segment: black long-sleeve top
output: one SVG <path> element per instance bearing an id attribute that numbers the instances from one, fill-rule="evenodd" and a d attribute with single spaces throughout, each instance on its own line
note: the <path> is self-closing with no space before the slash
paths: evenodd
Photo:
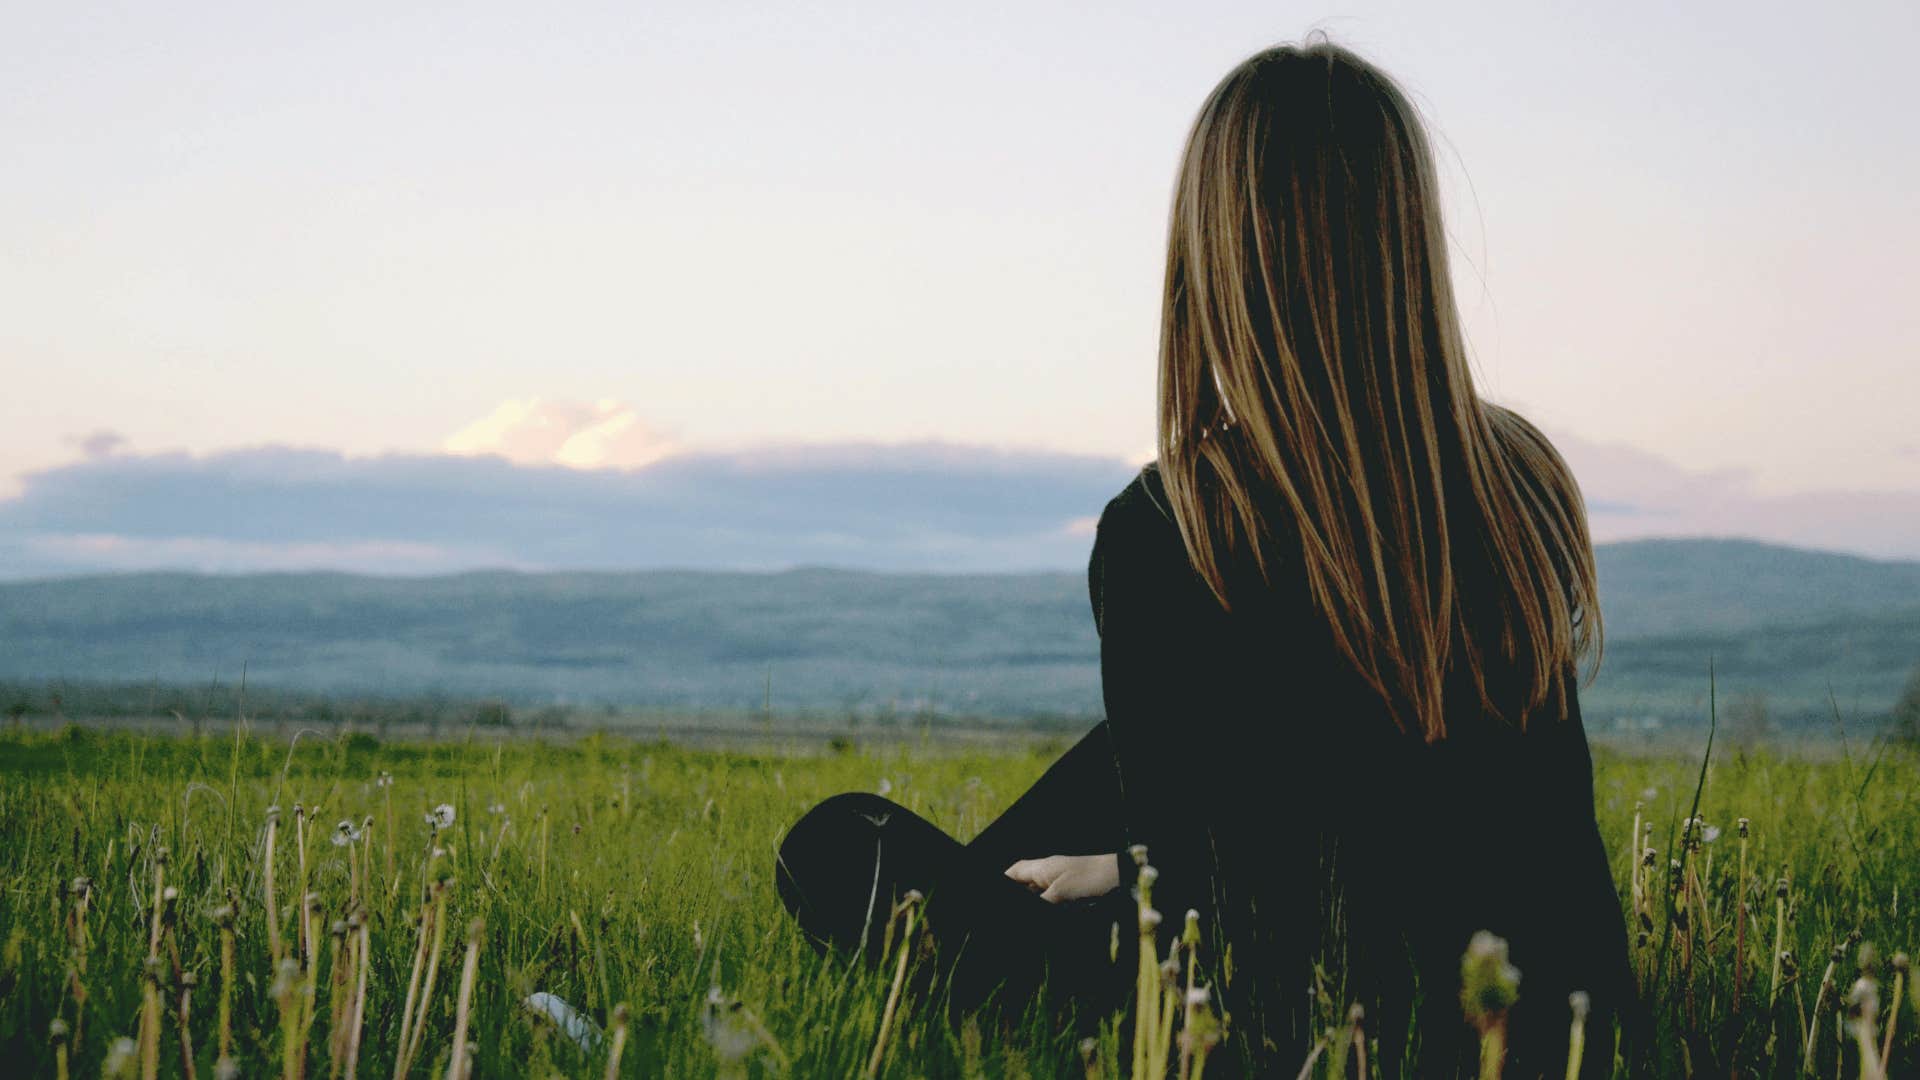
<path id="1" fill-rule="evenodd" d="M 1090 595 L 1100 638 L 1103 689 L 1126 845 L 1144 844 L 1159 875 L 1152 896 L 1171 934 L 1189 908 L 1201 912 L 1219 996 L 1244 1047 L 1262 1066 L 1296 1068 L 1317 1035 L 1311 996 L 1324 993 L 1339 1014 L 1359 1000 L 1390 1066 L 1413 1040 L 1423 1076 L 1471 1067 L 1476 1045 L 1458 1007 L 1460 960 L 1473 932 L 1486 928 L 1506 939 L 1523 978 L 1510 1026 L 1510 1065 L 1520 1073 L 1564 1067 L 1571 991 L 1584 989 L 1593 1001 L 1588 1075 L 1605 1075 L 1613 1053 L 1607 1025 L 1631 992 L 1623 918 L 1595 819 L 1591 758 L 1570 681 L 1565 719 L 1536 715 L 1522 729 L 1486 716 L 1470 683 L 1447 688 L 1447 737 L 1431 744 L 1395 729 L 1373 693 L 1339 656 L 1299 582 L 1280 567 L 1268 595 L 1225 611 L 1190 565 L 1157 473 L 1151 465 L 1104 508 L 1089 566 Z M 1489 675 L 1488 695 L 1504 708 L 1520 690 Z M 1122 882 L 1133 880 L 1132 863 L 1121 851 Z M 1325 976 L 1345 983 L 1316 985 L 1316 962 Z"/>

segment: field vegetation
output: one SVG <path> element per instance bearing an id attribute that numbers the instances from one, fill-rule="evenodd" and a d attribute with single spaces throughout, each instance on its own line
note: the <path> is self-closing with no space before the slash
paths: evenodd
<path id="1" fill-rule="evenodd" d="M 921 907 L 905 904 L 886 964 L 857 968 L 818 957 L 784 915 L 772 888 L 773 853 L 784 826 L 819 798 L 840 790 L 881 790 L 960 836 L 972 835 L 1035 778 L 1061 746 L 824 745 L 709 750 L 602 735 L 548 742 L 476 729 L 450 741 L 390 741 L 329 731 L 272 739 L 223 723 L 186 737 L 70 729 L 0 735 L 0 1037 L 13 1075 L 376 1077 L 421 1076 L 1194 1076 L 1232 1064 L 1206 993 L 1189 994 L 1182 954 L 1165 980 L 1151 965 L 1114 974 L 1136 987 L 1136 1020 L 1085 1042 L 1040 1016 L 952 1021 L 913 971 L 924 963 Z M 1711 757 L 1600 753 L 1597 793 L 1650 1025 L 1643 1046 L 1620 1048 L 1620 1074 L 1907 1076 L 1920 1069 L 1920 1011 L 1905 957 L 1914 951 L 1920 871 L 1920 804 L 1913 752 L 1887 743 L 1842 744 L 1822 760 L 1723 744 Z M 1353 1075 L 1373 1061 L 1364 1021 L 1331 993 L 1324 998 L 1324 1036 L 1306 1075 Z M 1502 1008 L 1515 991 L 1490 942 L 1472 960 L 1489 1063 L 1497 1063 Z"/>

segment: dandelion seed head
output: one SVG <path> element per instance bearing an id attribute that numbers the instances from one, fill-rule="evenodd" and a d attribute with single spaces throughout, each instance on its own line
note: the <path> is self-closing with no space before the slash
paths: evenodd
<path id="1" fill-rule="evenodd" d="M 1706 843 L 1712 843 L 1716 841 L 1721 834 L 1721 828 L 1713 826 L 1707 826 L 1703 828 L 1701 838 Z"/>
<path id="2" fill-rule="evenodd" d="M 164 903 L 171 904 L 177 901 L 179 895 L 178 890 L 175 886 L 168 885 L 162 890 L 162 899 Z"/>
<path id="3" fill-rule="evenodd" d="M 130 1076 L 134 1071 L 135 1061 L 138 1051 L 135 1042 L 132 1038 L 122 1036 L 115 1039 L 110 1046 L 103 1067 L 103 1073 L 109 1077 Z"/>
<path id="4" fill-rule="evenodd" d="M 1569 994 L 1568 1002 L 1575 1021 L 1584 1022 L 1590 1013 L 1591 1001 L 1589 994 L 1583 990 L 1576 990 Z"/>
<path id="5" fill-rule="evenodd" d="M 503 803 L 496 801 L 488 805 L 488 813 L 497 816 L 506 813 L 506 808 Z"/>
<path id="6" fill-rule="evenodd" d="M 1496 935 L 1484 930 L 1475 933 L 1462 957 L 1461 968 L 1461 1005 L 1468 1019 L 1484 1030 L 1506 1012 L 1518 998 L 1521 973 L 1509 960 L 1508 942 Z"/>
<path id="7" fill-rule="evenodd" d="M 440 831 L 450 828 L 456 820 L 456 812 L 454 807 L 446 802 L 435 807 L 428 816 L 428 822 Z"/>
<path id="8" fill-rule="evenodd" d="M 215 1080 L 238 1080 L 240 1073 L 238 1065 L 231 1057 L 223 1056 L 217 1060 L 214 1072 Z"/>
<path id="9" fill-rule="evenodd" d="M 1863 974 L 1853 983 L 1847 998 L 1848 1011 L 1853 1017 L 1870 1020 L 1879 1012 L 1879 999 L 1878 986 L 1875 980 L 1869 976 Z"/>
<path id="10" fill-rule="evenodd" d="M 382 788 L 389 788 L 393 786 L 394 780 L 393 775 L 387 771 L 381 771 L 375 781 L 377 787 Z"/>
<path id="11" fill-rule="evenodd" d="M 63 1019 L 56 1017 L 49 1023 L 49 1038 L 56 1041 L 65 1039 L 69 1033 L 68 1025 Z"/>
<path id="12" fill-rule="evenodd" d="M 1203 985 L 1194 987 L 1187 991 L 1186 998 L 1186 1004 L 1195 1007 L 1206 1007 L 1210 1002 L 1210 989 Z"/>

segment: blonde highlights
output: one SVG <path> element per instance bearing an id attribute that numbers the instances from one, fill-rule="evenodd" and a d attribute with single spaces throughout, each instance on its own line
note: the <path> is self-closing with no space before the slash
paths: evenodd
<path id="1" fill-rule="evenodd" d="M 1160 351 L 1158 464 L 1190 561 L 1226 608 L 1279 572 L 1300 575 L 1338 650 L 1381 698 L 1400 727 L 1434 741 L 1446 732 L 1442 699 L 1451 669 L 1468 674 L 1483 708 L 1504 715 L 1489 696 L 1487 674 L 1498 664 L 1525 688 L 1514 724 L 1564 695 L 1578 656 L 1598 659 L 1601 635 L 1594 560 L 1581 495 L 1566 465 L 1544 436 L 1516 414 L 1481 400 L 1474 389 L 1450 284 L 1432 154 L 1415 110 L 1386 76 L 1346 49 L 1323 42 L 1264 50 L 1228 74 L 1202 107 L 1182 157 L 1171 217 Z"/>

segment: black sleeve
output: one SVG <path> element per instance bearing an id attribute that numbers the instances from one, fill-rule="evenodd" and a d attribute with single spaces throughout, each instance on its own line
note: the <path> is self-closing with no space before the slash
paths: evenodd
<path id="1" fill-rule="evenodd" d="M 1593 1011 L 1588 1028 L 1588 1070 L 1602 1075 L 1612 1064 L 1611 1040 L 1593 1036 L 1623 1024 L 1630 1039 L 1635 1029 L 1634 979 L 1630 968 L 1626 927 L 1608 853 L 1596 820 L 1592 758 L 1576 695 L 1566 720 L 1540 736 L 1551 741 L 1551 761 L 1541 772 L 1558 778 L 1558 791 L 1541 793 L 1541 827 L 1531 839 L 1532 856 L 1516 856 L 1515 864 L 1530 867 L 1526 884 L 1539 899 L 1523 929 L 1533 956 L 1527 960 L 1516 950 L 1516 962 L 1533 964 L 1521 970 L 1537 987 L 1526 1010 L 1516 1010 L 1516 1035 L 1546 1041 L 1545 1052 L 1533 1055 L 1537 1064 L 1564 1060 L 1565 1000 L 1574 989 L 1588 993 Z M 1571 924 L 1583 927 L 1579 934 L 1564 933 Z"/>
<path id="2" fill-rule="evenodd" d="M 1018 860 L 1058 854 L 1081 855 L 1111 852 L 1123 843 L 1119 778 L 1107 725 L 1102 721 L 1057 760 L 1009 809 L 988 825 L 967 847 L 989 863 L 1002 868 Z"/>
<path id="3" fill-rule="evenodd" d="M 1161 912 L 1163 933 L 1177 930 L 1190 908 L 1211 922 L 1214 869 L 1206 801 L 1201 795 L 1209 775 L 1199 767 L 1213 732 L 1233 721 L 1222 681 L 1226 614 L 1190 567 L 1176 530 L 1138 485 L 1108 505 L 1096 535 L 1089 580 L 1100 631 L 1103 698 L 1119 770 L 1126 845 L 1143 844 L 1158 875 L 1153 891 L 1153 906 Z M 1117 853 L 1123 885 L 1133 883 L 1138 873 L 1125 849 Z"/>

